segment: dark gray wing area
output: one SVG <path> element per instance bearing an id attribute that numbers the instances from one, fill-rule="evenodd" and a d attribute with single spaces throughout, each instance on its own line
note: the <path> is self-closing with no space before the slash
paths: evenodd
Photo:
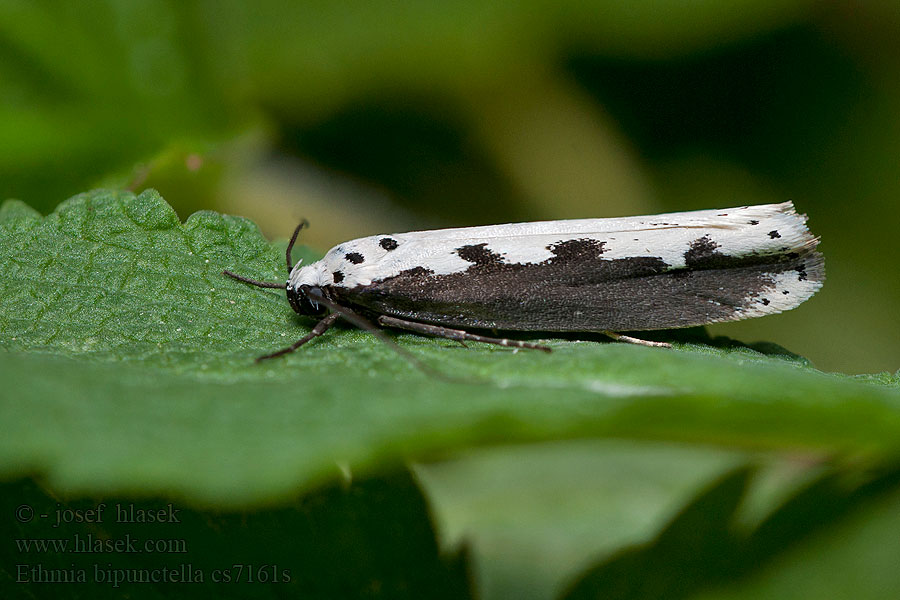
<path id="1" fill-rule="evenodd" d="M 571 240 L 553 248 L 554 255 L 543 263 L 508 264 L 481 244 L 458 248 L 457 253 L 473 264 L 466 271 L 439 276 L 420 266 L 366 286 L 329 289 L 339 303 L 369 313 L 383 314 L 453 327 L 529 331 L 627 331 L 678 328 L 753 317 L 781 312 L 797 306 L 818 290 L 824 278 L 823 256 L 814 250 L 815 241 L 802 250 L 770 255 L 724 256 L 706 236 L 695 241 L 685 256 L 685 266 L 677 269 L 654 257 L 602 259 L 603 242 L 592 239 Z"/>

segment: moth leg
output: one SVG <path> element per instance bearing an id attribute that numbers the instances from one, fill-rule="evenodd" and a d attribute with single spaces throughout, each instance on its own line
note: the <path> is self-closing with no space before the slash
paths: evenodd
<path id="1" fill-rule="evenodd" d="M 308 334 L 290 346 L 270 354 L 258 357 L 255 362 L 260 362 L 268 359 L 275 358 L 293 352 L 311 340 L 325 333 L 338 319 L 341 315 L 337 313 L 331 313 L 318 322 Z"/>
<path id="2" fill-rule="evenodd" d="M 609 331 L 601 331 L 600 333 L 609 337 L 616 341 L 651 347 L 657 347 L 672 348 L 671 344 L 663 342 L 658 342 L 646 340 Z"/>
<path id="3" fill-rule="evenodd" d="M 453 329 L 440 326 L 405 320 L 383 315 L 378 317 L 377 322 L 382 326 L 398 328 L 433 336 L 455 340 L 459 342 L 468 341 L 473 341 L 510 347 L 540 350 L 546 352 L 551 352 L 551 348 L 538 344 L 502 338 L 493 338 L 470 333 L 463 330 Z"/>

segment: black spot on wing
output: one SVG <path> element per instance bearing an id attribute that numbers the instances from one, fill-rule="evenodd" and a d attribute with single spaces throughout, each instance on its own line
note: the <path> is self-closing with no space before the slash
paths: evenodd
<path id="1" fill-rule="evenodd" d="M 708 234 L 691 242 L 689 249 L 684 254 L 686 266 L 689 272 L 713 269 L 721 269 L 742 268 L 755 265 L 774 263 L 781 264 L 796 261 L 801 255 L 796 252 L 787 252 L 772 255 L 753 253 L 738 255 L 727 255 L 718 250 L 719 246 Z M 806 278 L 805 272 L 801 272 L 801 280 Z M 785 246 L 782 251 L 789 250 Z M 802 271 L 802 267 L 796 270 Z M 677 275 L 678 271 L 672 271 Z"/>
<path id="2" fill-rule="evenodd" d="M 433 271 L 424 267 L 418 266 L 413 268 L 402 271 L 396 277 L 405 277 L 414 279 L 418 277 L 428 277 L 433 275 Z"/>
<path id="3" fill-rule="evenodd" d="M 596 259 L 604 252 L 605 241 L 599 241 L 595 239 L 587 238 L 562 241 L 546 246 L 554 255 L 548 262 L 555 264 Z"/>
<path id="4" fill-rule="evenodd" d="M 808 276 L 806 269 L 806 264 L 800 264 L 796 269 L 798 276 L 798 280 L 801 281 L 807 280 Z"/>
<path id="5" fill-rule="evenodd" d="M 344 274 L 340 271 L 334 271 L 333 274 L 333 279 L 334 283 L 339 283 L 343 281 L 344 279 Z"/>
<path id="6" fill-rule="evenodd" d="M 749 223 L 751 225 L 757 225 L 761 222 L 757 220 L 750 220 Z"/>
<path id="7" fill-rule="evenodd" d="M 487 248 L 487 242 L 475 245 L 467 245 L 457 248 L 455 251 L 458 256 L 464 260 L 482 268 L 503 264 L 501 255 L 492 251 Z"/>
<path id="8" fill-rule="evenodd" d="M 395 239 L 386 237 L 379 240 L 379 244 L 384 250 L 391 251 L 397 248 L 399 244 Z"/>
<path id="9" fill-rule="evenodd" d="M 772 239 L 781 238 L 781 236 L 777 230 L 773 230 L 768 233 L 768 236 Z"/>
<path id="10" fill-rule="evenodd" d="M 686 265 L 690 268 L 699 268 L 713 264 L 724 255 L 718 252 L 719 245 L 708 236 L 710 235 L 705 235 L 692 241 L 689 248 L 684 254 Z"/>
<path id="11" fill-rule="evenodd" d="M 359 264 L 363 263 L 365 259 L 364 259 L 363 255 L 357 252 L 352 252 L 345 255 L 345 259 L 354 264 Z"/>
<path id="12" fill-rule="evenodd" d="M 762 304 L 766 306 L 767 306 L 771 303 L 770 302 L 767 298 L 762 298 L 761 301 Z"/>

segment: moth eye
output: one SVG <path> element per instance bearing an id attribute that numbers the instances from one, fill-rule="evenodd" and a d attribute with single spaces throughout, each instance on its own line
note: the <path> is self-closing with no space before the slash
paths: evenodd
<path id="1" fill-rule="evenodd" d="M 365 259 L 364 259 L 363 255 L 357 252 L 352 252 L 345 255 L 346 260 L 354 264 L 359 264 L 363 263 Z"/>
<path id="2" fill-rule="evenodd" d="M 344 274 L 340 271 L 334 271 L 333 274 L 333 279 L 334 283 L 338 283 L 342 282 L 344 278 Z"/>
<path id="3" fill-rule="evenodd" d="M 379 241 L 379 245 L 386 250 L 391 251 L 395 249 L 399 246 L 399 243 L 395 240 L 391 238 L 383 238 Z"/>

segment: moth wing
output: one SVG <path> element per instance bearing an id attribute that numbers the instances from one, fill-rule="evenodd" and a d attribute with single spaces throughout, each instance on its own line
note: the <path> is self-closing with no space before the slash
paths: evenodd
<path id="1" fill-rule="evenodd" d="M 815 250 L 817 242 L 790 203 L 626 218 L 541 222 L 417 232 L 365 238 L 341 245 L 365 257 L 335 290 L 343 302 L 367 311 L 451 326 L 515 330 L 578 331 L 663 329 L 760 316 L 793 308 L 818 290 L 824 278 L 823 259 Z M 382 248 L 385 238 L 395 241 L 390 250 Z"/>

